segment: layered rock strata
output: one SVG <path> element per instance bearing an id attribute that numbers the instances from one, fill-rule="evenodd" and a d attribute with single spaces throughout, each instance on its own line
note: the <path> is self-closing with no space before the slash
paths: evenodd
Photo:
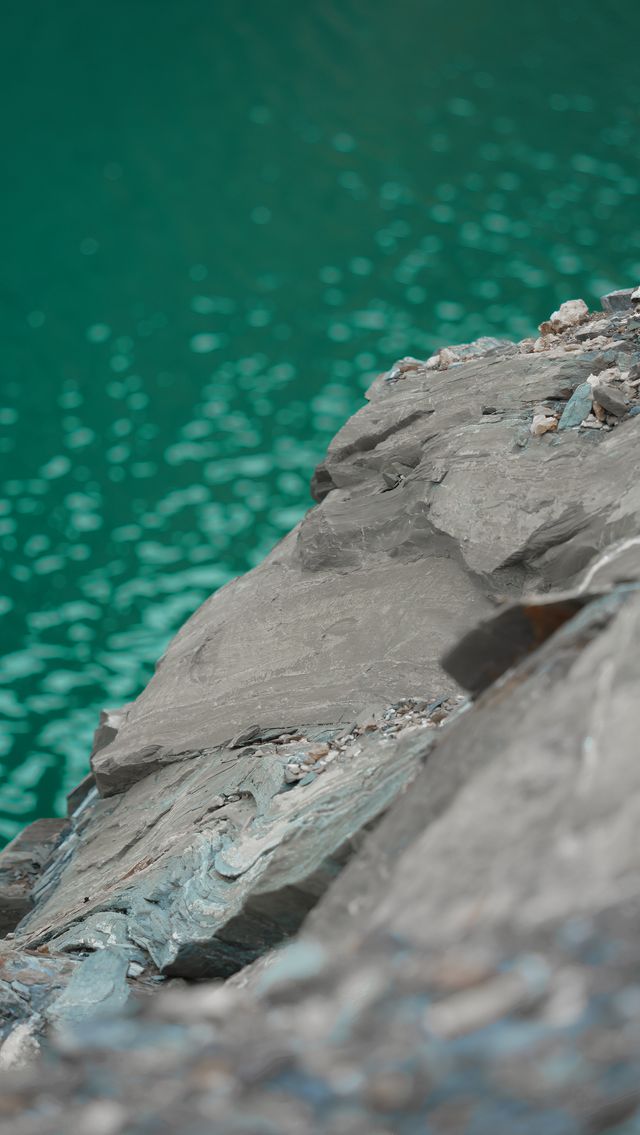
<path id="1" fill-rule="evenodd" d="M 16 1081 L 4 1104 L 7 1121 L 19 1135 L 53 1135 L 64 1114 L 69 1132 L 100 1122 L 111 1132 L 165 1130 L 384 1132 L 510 1131 L 574 1133 L 622 1128 L 636 1112 L 640 1021 L 635 943 L 640 929 L 639 784 L 640 492 L 636 484 L 640 399 L 640 319 L 632 289 L 606 298 L 595 316 L 578 300 L 561 306 L 533 339 L 515 345 L 491 339 L 444 350 L 429 360 L 401 360 L 369 390 L 369 403 L 339 432 L 313 479 L 316 506 L 260 567 L 215 594 L 178 633 L 140 699 L 104 721 L 96 739 L 92 778 L 73 796 L 68 831 L 52 851 L 0 961 L 0 993 L 7 1007 L 0 1063 L 14 1067 L 30 1058 L 44 1029 L 47 1063 Z M 192 994 L 176 978 L 227 980 Z"/>

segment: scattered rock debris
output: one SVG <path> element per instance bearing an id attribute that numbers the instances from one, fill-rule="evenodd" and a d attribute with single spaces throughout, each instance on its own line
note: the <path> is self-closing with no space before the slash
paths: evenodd
<path id="1" fill-rule="evenodd" d="M 540 325 L 538 338 L 526 338 L 516 343 L 485 337 L 471 343 L 445 347 L 422 363 L 413 358 L 402 359 L 386 376 L 387 383 L 424 371 L 447 370 L 474 359 L 510 354 L 545 353 L 555 358 L 585 350 L 594 351 L 591 375 L 557 404 L 535 408 L 528 433 L 533 439 L 565 430 L 600 430 L 607 432 L 627 417 L 635 417 L 640 410 L 640 286 L 615 292 L 602 297 L 603 313 L 591 313 L 582 298 L 567 300 Z M 482 406 L 482 415 L 490 420 L 499 420 L 500 412 L 497 408 Z"/>
<path id="2" fill-rule="evenodd" d="M 284 739 L 285 745 L 277 748 L 282 753 L 284 748 L 294 748 L 293 752 L 284 767 L 284 778 L 287 785 L 310 783 L 331 764 L 338 759 L 347 759 L 364 734 L 376 733 L 385 738 L 394 738 L 408 728 L 418 727 L 432 729 L 440 727 L 451 713 L 467 700 L 463 694 L 432 700 L 408 698 L 391 705 L 381 714 L 360 724 L 353 725 L 348 731 L 337 735 L 331 743 L 316 744 L 305 744 L 305 738 L 299 738 L 292 744 L 290 736 Z"/>

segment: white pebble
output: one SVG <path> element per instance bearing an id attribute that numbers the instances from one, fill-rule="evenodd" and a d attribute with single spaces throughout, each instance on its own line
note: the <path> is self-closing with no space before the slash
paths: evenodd
<path id="1" fill-rule="evenodd" d="M 547 432 L 554 431 L 557 429 L 557 419 L 553 416 L 542 414 L 536 414 L 533 419 L 530 429 L 532 436 L 541 436 Z"/>
<path id="2" fill-rule="evenodd" d="M 588 314 L 588 307 L 584 300 L 580 299 L 572 299 L 564 302 L 557 311 L 553 312 L 549 320 L 553 331 L 561 331 L 580 323 Z"/>

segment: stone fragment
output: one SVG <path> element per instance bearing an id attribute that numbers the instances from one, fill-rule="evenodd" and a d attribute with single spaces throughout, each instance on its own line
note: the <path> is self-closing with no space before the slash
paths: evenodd
<path id="1" fill-rule="evenodd" d="M 262 736 L 261 728 L 259 724 L 255 724 L 241 730 L 233 737 L 229 743 L 229 748 L 233 749 L 241 747 Z"/>
<path id="2" fill-rule="evenodd" d="M 502 357 L 517 353 L 519 346 L 511 341 L 485 336 L 468 343 L 460 344 L 450 348 L 444 348 L 446 365 L 468 361 L 474 359 L 489 357 Z M 442 361 L 442 350 L 439 355 Z"/>
<path id="3" fill-rule="evenodd" d="M 601 306 L 604 311 L 614 313 L 622 312 L 632 307 L 632 296 L 635 289 L 629 288 L 627 289 L 621 289 L 607 294 L 601 297 Z"/>
<path id="4" fill-rule="evenodd" d="M 553 312 L 549 319 L 548 324 L 549 329 L 554 332 L 561 332 L 580 323 L 584 319 L 588 316 L 589 312 L 586 303 L 581 299 L 574 299 L 563 302 L 557 311 Z"/>
<path id="5" fill-rule="evenodd" d="M 628 407 L 628 403 L 619 386 L 617 389 L 612 383 L 604 381 L 602 378 L 592 387 L 593 396 L 596 402 L 608 412 L 618 417 L 624 416 Z"/>
<path id="6" fill-rule="evenodd" d="M 18 1024 L 31 1022 L 40 1018 L 47 1006 L 64 988 L 73 972 L 76 963 L 68 957 L 17 949 L 12 945 L 1 944 L 0 955 L 0 1040 L 5 1039 Z"/>
<path id="7" fill-rule="evenodd" d="M 312 744 L 308 750 L 308 758 L 316 761 L 320 758 L 326 756 L 330 750 L 329 744 L 325 742 L 319 742 Z"/>
<path id="8" fill-rule="evenodd" d="M 40 1053 L 40 1045 L 36 1035 L 35 1020 L 19 1022 L 0 1045 L 0 1072 L 24 1068 L 32 1064 Z"/>
<path id="9" fill-rule="evenodd" d="M 439 365 L 441 369 L 446 369 L 457 361 L 457 357 L 455 351 L 450 348 L 443 348 L 439 353 Z"/>
<path id="10" fill-rule="evenodd" d="M 66 988 L 47 1010 L 47 1018 L 56 1025 L 67 1024 L 93 1018 L 99 1015 L 111 1016 L 123 1009 L 128 998 L 127 973 L 129 962 L 126 956 L 121 952 L 108 949 L 98 949 L 80 962 L 74 972 Z"/>
<path id="11" fill-rule="evenodd" d="M 582 342 L 601 335 L 606 334 L 609 326 L 609 322 L 603 319 L 579 327 L 575 332 L 575 337 L 578 342 Z"/>
<path id="12" fill-rule="evenodd" d="M 418 359 L 410 356 L 408 356 L 396 362 L 386 375 L 386 382 L 393 383 L 405 377 L 410 372 L 422 369 L 425 365 L 424 361 Z"/>
<path id="13" fill-rule="evenodd" d="M 617 368 L 617 363 L 618 353 L 616 349 L 607 346 L 604 350 L 599 350 L 591 364 L 591 371 L 592 375 L 597 375 L 604 371 L 608 371 Z"/>
<path id="14" fill-rule="evenodd" d="M 126 718 L 126 713 L 129 706 L 126 705 L 117 710 L 107 709 L 100 710 L 99 723 L 94 733 L 93 744 L 93 751 L 96 752 L 113 741 L 117 735 L 118 731 Z"/>
<path id="15" fill-rule="evenodd" d="M 632 291 L 630 299 L 631 299 L 631 303 L 635 305 L 640 303 L 640 285 Z"/>
<path id="16" fill-rule="evenodd" d="M 558 426 L 558 422 L 555 416 L 543 414 L 535 414 L 530 429 L 531 434 L 536 437 L 541 436 L 546 433 L 557 430 Z"/>
<path id="17" fill-rule="evenodd" d="M 355 953 L 375 930 L 392 927 L 405 946 L 412 942 L 439 954 L 461 944 L 492 950 L 508 936 L 507 927 L 520 926 L 530 945 L 535 926 L 549 928 L 553 920 L 574 920 L 572 934 L 585 933 L 591 916 L 607 921 L 611 904 L 625 904 L 640 875 L 640 850 L 632 837 L 640 816 L 640 771 L 637 760 L 637 732 L 640 727 L 637 644 L 640 627 L 640 589 L 637 582 L 602 595 L 573 592 L 565 599 L 576 610 L 513 666 L 499 633 L 485 639 L 476 664 L 499 675 L 495 685 L 486 685 L 474 705 L 436 734 L 436 743 L 415 782 L 373 834 L 361 857 L 353 860 L 310 917 L 308 931 Z M 532 605 L 547 607 L 547 597 L 538 597 Z M 364 888 L 365 879 L 382 881 Z M 640 1021 L 640 1001 L 633 1014 Z"/>
<path id="18" fill-rule="evenodd" d="M 578 386 L 567 403 L 559 420 L 558 429 L 563 430 L 579 427 L 586 416 L 590 413 L 593 399 L 592 389 L 590 383 L 586 382 Z"/>

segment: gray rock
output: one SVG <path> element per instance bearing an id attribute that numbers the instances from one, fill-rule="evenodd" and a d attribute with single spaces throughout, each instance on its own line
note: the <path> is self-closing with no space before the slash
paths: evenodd
<path id="1" fill-rule="evenodd" d="M 48 1007 L 46 1015 L 50 1021 L 58 1026 L 87 1019 L 93 1020 L 100 1015 L 113 1015 L 123 1009 L 128 997 L 127 976 L 128 961 L 121 952 L 104 949 L 99 949 L 89 955 L 76 967 L 68 984 L 58 998 Z"/>
<path id="2" fill-rule="evenodd" d="M 628 403 L 622 391 L 611 383 L 601 380 L 593 385 L 592 389 L 594 398 L 604 409 L 618 417 L 622 417 L 626 414 L 628 407 Z"/>
<path id="3" fill-rule="evenodd" d="M 75 963 L 71 958 L 17 949 L 7 943 L 1 943 L 0 948 L 0 1039 L 5 1039 L 17 1025 L 39 1019 L 50 1002 L 66 987 L 75 967 Z"/>
<path id="4" fill-rule="evenodd" d="M 611 292 L 601 297 L 601 306 L 604 311 L 613 313 L 622 312 L 633 308 L 631 297 L 635 288 L 629 288 Z"/>
<path id="5" fill-rule="evenodd" d="M 93 744 L 93 751 L 96 752 L 113 741 L 125 719 L 128 708 L 128 705 L 116 710 L 105 709 L 100 712 L 99 723 L 94 735 Z"/>
<path id="6" fill-rule="evenodd" d="M 607 333 L 610 329 L 609 321 L 605 319 L 601 319 L 578 328 L 574 332 L 575 339 L 579 342 L 586 341 L 590 339 Z"/>
<path id="7" fill-rule="evenodd" d="M 517 354 L 518 347 L 514 342 L 489 336 L 483 336 L 469 343 L 457 345 L 453 348 L 445 348 L 453 354 L 455 362 L 465 362 L 472 359 L 494 356 L 504 356 Z"/>
<path id="8" fill-rule="evenodd" d="M 70 828 L 34 884 L 33 903 L 0 963 L 0 998 L 9 1031 L 36 1019 L 62 1022 L 65 1029 L 45 1040 L 46 1061 L 7 1092 L 12 1135 L 164 1130 L 274 1133 L 388 1131 L 584 1132 L 622 1126 L 637 1111 L 640 1044 L 637 950 L 640 920 L 638 737 L 640 520 L 636 467 L 639 421 L 629 416 L 614 432 L 563 430 L 538 440 L 528 433 L 534 409 L 542 404 L 579 426 L 597 352 L 581 351 L 569 333 L 541 353 L 454 358 L 446 371 L 409 359 L 391 382 L 375 380 L 366 405 L 336 436 L 313 481 L 319 503 L 258 569 L 219 592 L 194 615 L 169 647 L 152 682 L 93 753 L 95 779 L 74 796 Z M 154 986 L 175 977 L 228 979 L 192 990 L 175 980 L 165 996 L 148 996 Z M 601 353 L 634 360 L 633 332 Z M 122 1011 L 130 989 L 138 994 L 135 1012 Z M 477 698 L 459 702 L 461 683 Z"/>

